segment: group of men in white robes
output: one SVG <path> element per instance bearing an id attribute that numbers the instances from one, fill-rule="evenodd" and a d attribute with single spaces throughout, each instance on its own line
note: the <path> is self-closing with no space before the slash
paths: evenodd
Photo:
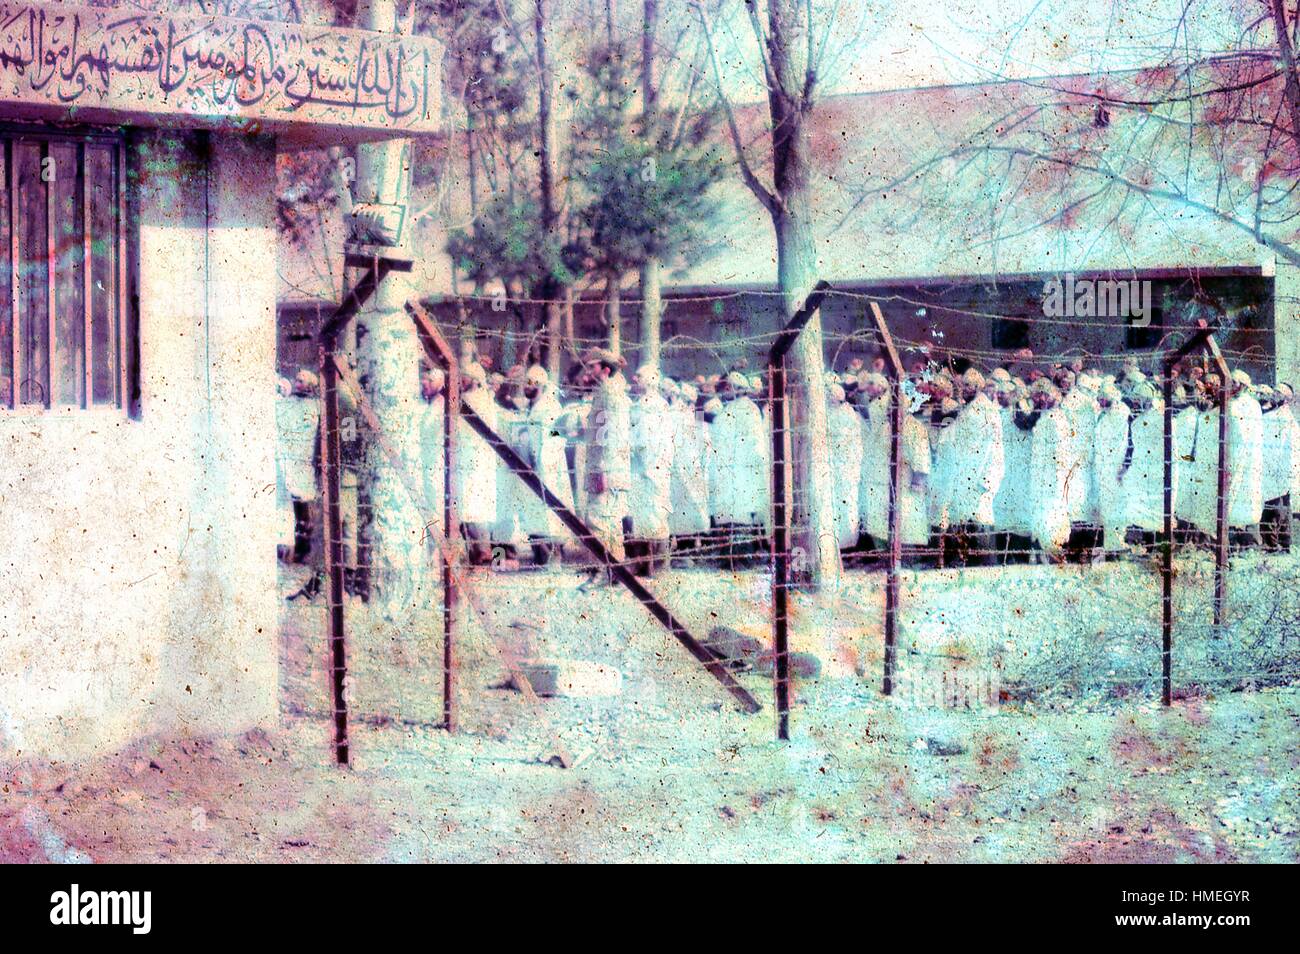
<path id="1" fill-rule="evenodd" d="M 1008 370 L 917 368 L 907 377 L 900 443 L 899 531 L 905 554 L 914 564 L 981 565 L 1029 559 L 1096 559 L 1157 541 L 1164 524 L 1164 407 L 1160 383 L 1129 364 L 1116 376 L 1077 366 L 1015 376 Z M 642 575 L 654 575 L 672 556 L 731 568 L 762 558 L 770 528 L 771 441 L 763 381 L 736 369 L 713 380 L 679 383 L 646 366 L 628 376 L 622 358 L 607 351 L 592 351 L 566 380 L 564 396 L 541 366 L 498 377 L 496 396 L 481 365 L 471 361 L 462 369 L 463 399 L 500 433 L 561 502 L 581 516 L 614 556 Z M 1174 457 L 1172 493 L 1179 540 L 1202 540 L 1216 532 L 1218 476 L 1218 389 L 1229 388 L 1227 514 L 1235 544 L 1289 548 L 1292 502 L 1300 500 L 1300 435 L 1289 387 L 1256 387 L 1241 370 L 1225 383 L 1200 368 L 1180 369 L 1174 389 Z M 846 559 L 868 562 L 888 546 L 891 385 L 878 366 L 827 377 L 829 455 L 832 461 L 835 534 Z M 484 441 L 461 422 L 454 486 L 459 517 L 475 563 L 490 559 L 489 546 L 527 539 L 535 564 L 549 564 L 571 536 L 547 505 L 507 471 Z M 441 376 L 427 384 L 426 456 L 441 451 Z M 440 494 L 439 467 L 425 467 L 426 494 Z"/>
<path id="2" fill-rule="evenodd" d="M 974 368 L 957 375 L 921 368 L 905 386 L 912 400 L 902 433 L 901 541 L 916 561 L 982 565 L 1042 553 L 1041 558 L 1094 559 L 1158 541 L 1164 522 L 1164 407 L 1160 384 L 1131 365 L 1114 377 L 1095 370 L 1059 368 L 1026 381 L 999 367 L 986 377 Z M 1293 501 L 1300 500 L 1300 437 L 1290 387 L 1256 387 L 1240 369 L 1227 384 L 1227 521 L 1235 545 L 1289 549 Z M 831 375 L 832 449 L 839 470 L 859 475 L 858 528 L 868 538 L 858 550 L 881 551 L 887 544 L 890 383 L 879 372 L 863 370 L 855 377 Z M 1179 541 L 1203 541 L 1216 532 L 1218 464 L 1218 378 L 1199 369 L 1181 369 L 1174 393 L 1172 496 Z M 853 405 L 861 417 L 861 442 L 848 438 L 841 408 Z M 851 536 L 851 521 L 837 508 L 842 546 Z M 849 482 L 837 480 L 837 505 Z"/>

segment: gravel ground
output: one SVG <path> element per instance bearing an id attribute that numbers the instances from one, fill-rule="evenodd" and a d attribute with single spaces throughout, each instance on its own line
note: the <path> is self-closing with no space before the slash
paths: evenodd
<path id="1" fill-rule="evenodd" d="M 0 860 L 113 861 L 494 861 L 1200 861 L 1295 862 L 1300 851 L 1300 689 L 1289 661 L 1257 680 L 1240 675 L 1259 663 L 1235 628 L 1213 646 L 1242 646 L 1211 680 L 1204 646 L 1206 565 L 1189 560 L 1180 577 L 1178 699 L 1169 711 L 1154 704 L 1158 664 L 1158 580 L 1148 567 L 1120 564 L 1086 570 L 1038 567 L 911 575 L 905 578 L 901 667 L 912 680 L 894 699 L 879 695 L 880 576 L 854 573 L 840 594 L 797 606 L 795 647 L 821 656 L 825 677 L 798 686 L 791 743 L 774 741 L 770 679 L 750 672 L 739 677 L 766 707 L 758 716 L 742 715 L 716 683 L 622 591 L 578 589 L 576 573 L 479 573 L 472 582 L 492 618 L 467 623 L 460 647 L 459 731 L 438 729 L 441 648 L 434 617 L 391 626 L 361 605 L 349 606 L 354 767 L 343 771 L 331 765 L 321 606 L 286 605 L 282 629 L 282 724 L 235 739 L 149 740 L 109 757 L 77 766 L 24 764 L 0 769 Z M 696 633 L 723 624 L 760 637 L 766 631 L 766 582 L 760 574 L 677 571 L 655 585 Z M 513 651 L 592 660 L 620 668 L 624 691 L 608 699 L 546 699 L 534 707 L 509 688 L 494 641 Z M 988 673 L 1004 688 L 1002 704 L 953 710 L 926 704 L 914 687 L 943 672 Z M 1247 581 L 1291 569 L 1249 559 L 1234 570 L 1232 619 L 1246 620 L 1262 603 Z M 568 771 L 548 762 L 557 737 L 580 758 Z M 1087 671 L 1077 663 L 1079 643 L 1092 647 Z"/>

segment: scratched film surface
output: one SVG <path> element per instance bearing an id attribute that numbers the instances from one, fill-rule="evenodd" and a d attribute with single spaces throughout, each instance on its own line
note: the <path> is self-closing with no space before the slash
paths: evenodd
<path id="1" fill-rule="evenodd" d="M 1292 386 L 1300 369 L 1300 109 L 1295 10 L 1255 0 L 900 5 L 852 0 L 414 0 L 119 0 L 78 4 L 0 1 L 0 504 L 0 861 L 427 861 L 1284 862 L 1296 860 L 1300 573 L 1292 531 L 1300 503 L 1300 433 Z"/>

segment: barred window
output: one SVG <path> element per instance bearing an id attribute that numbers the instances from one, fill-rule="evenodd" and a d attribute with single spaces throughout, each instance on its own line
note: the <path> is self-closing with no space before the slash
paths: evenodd
<path id="1" fill-rule="evenodd" d="M 121 136 L 111 132 L 74 133 L 36 127 L 0 126 L 0 313 L 0 406 L 12 409 L 112 406 L 131 408 L 133 384 L 126 278 L 125 145 Z"/>

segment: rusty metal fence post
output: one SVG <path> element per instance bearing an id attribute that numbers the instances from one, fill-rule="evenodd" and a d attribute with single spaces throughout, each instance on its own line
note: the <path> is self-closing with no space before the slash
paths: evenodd
<path id="1" fill-rule="evenodd" d="M 788 508 L 787 457 L 789 447 L 786 399 L 785 363 L 783 354 L 777 361 L 769 364 L 769 396 L 771 412 L 773 532 L 772 539 L 773 575 L 772 589 L 774 680 L 774 698 L 777 715 L 777 739 L 789 739 L 789 662 L 788 631 L 790 574 L 789 565 L 790 532 Z"/>
<path id="2" fill-rule="evenodd" d="M 789 593 L 792 583 L 790 569 L 790 505 L 789 452 L 792 446 L 786 372 L 786 357 L 803 329 L 819 309 L 831 286 L 821 281 L 806 299 L 804 304 L 780 333 L 770 350 L 768 359 L 772 461 L 772 597 L 774 676 L 774 699 L 777 716 L 777 738 L 789 740 L 790 679 L 789 668 Z"/>
<path id="3" fill-rule="evenodd" d="M 382 258 L 358 259 L 348 256 L 347 266 L 364 268 L 364 272 L 319 332 L 322 413 L 319 431 L 322 469 L 325 590 L 327 597 L 327 631 L 331 693 L 331 708 L 334 726 L 336 763 L 343 766 L 349 764 L 348 711 L 346 693 L 347 668 L 344 605 L 344 572 L 342 548 L 341 481 L 337 348 L 341 332 L 373 295 L 384 278 L 390 271 L 410 271 L 411 264 Z"/>
<path id="4" fill-rule="evenodd" d="M 444 728 L 449 732 L 455 731 L 455 657 L 454 653 L 457 605 L 459 600 L 456 568 L 457 548 L 453 545 L 455 529 L 458 525 L 454 486 L 457 451 L 456 444 L 456 422 L 460 415 L 461 398 L 458 362 L 450 350 L 437 350 L 443 363 L 445 375 L 444 393 L 443 446 L 444 489 L 443 512 L 443 534 L 446 545 L 439 549 L 442 569 L 443 597 L 443 714 Z M 440 339 L 443 349 L 447 348 L 446 342 Z"/>
<path id="5" fill-rule="evenodd" d="M 1173 591 L 1173 572 L 1174 528 L 1172 371 L 1175 364 L 1199 349 L 1208 351 L 1220 375 L 1216 496 L 1216 528 L 1213 614 L 1216 633 L 1222 628 L 1226 591 L 1226 576 L 1228 560 L 1227 494 L 1228 490 L 1228 420 L 1231 379 L 1226 363 L 1210 328 L 1203 320 L 1188 341 L 1167 355 L 1163 362 L 1162 375 L 1164 406 L 1163 451 L 1164 495 L 1162 569 L 1162 704 L 1168 708 L 1172 701 Z"/>
<path id="6" fill-rule="evenodd" d="M 349 761 L 348 718 L 345 688 L 346 670 L 344 603 L 344 573 L 342 547 L 341 488 L 341 446 L 339 428 L 338 379 L 332 341 L 320 348 L 321 396 L 323 407 L 320 429 L 321 464 L 323 473 L 323 516 L 326 607 L 332 711 L 334 725 L 336 762 L 345 766 Z"/>
<path id="7" fill-rule="evenodd" d="M 890 475 L 888 520 L 889 548 L 886 571 L 884 646 L 882 693 L 887 696 L 892 695 L 896 672 L 897 635 L 899 599 L 898 571 L 901 560 L 901 539 L 900 535 L 902 480 L 901 444 L 906 396 L 903 389 L 905 377 L 903 366 L 878 303 L 872 300 L 870 307 L 875 336 L 889 366 L 892 382 L 891 391 L 889 467 Z"/>

